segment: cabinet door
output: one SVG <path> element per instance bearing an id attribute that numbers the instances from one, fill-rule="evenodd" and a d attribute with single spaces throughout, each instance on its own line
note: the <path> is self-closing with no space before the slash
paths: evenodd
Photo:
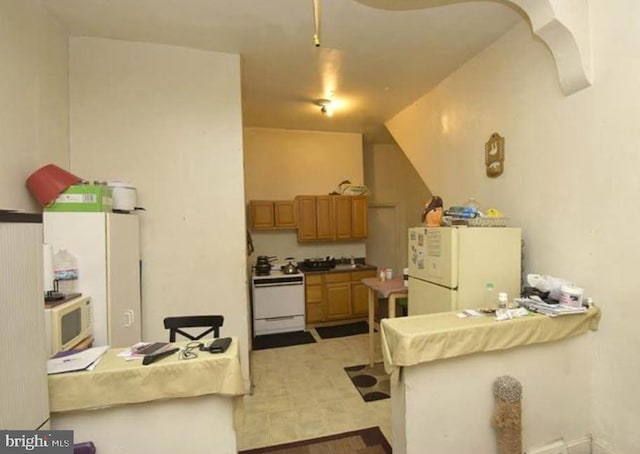
<path id="1" fill-rule="evenodd" d="M 292 229 L 296 228 L 295 204 L 294 201 L 273 201 L 275 220 L 275 227 L 283 229 Z"/>
<path id="2" fill-rule="evenodd" d="M 368 316 L 368 287 L 367 287 L 361 283 L 352 283 L 352 312 L 354 316 Z"/>
<path id="3" fill-rule="evenodd" d="M 309 323 L 321 322 L 326 319 L 325 312 L 325 306 L 323 297 L 322 276 L 321 274 L 307 274 L 305 277 L 305 316 L 306 322 Z"/>
<path id="4" fill-rule="evenodd" d="M 274 203 L 271 201 L 250 201 L 250 224 L 252 229 L 268 229 L 273 228 L 275 224 Z"/>
<path id="5" fill-rule="evenodd" d="M 296 199 L 298 216 L 297 217 L 298 220 L 297 231 L 298 240 L 302 241 L 309 240 L 316 240 L 316 198 L 313 196 L 298 196 Z"/>
<path id="6" fill-rule="evenodd" d="M 316 239 L 323 240 L 331 240 L 335 238 L 335 220 L 333 198 L 332 196 L 316 196 Z"/>
<path id="7" fill-rule="evenodd" d="M 365 271 L 351 272 L 352 286 L 352 310 L 353 316 L 368 316 L 368 288 L 361 282 L 363 278 L 376 277 L 377 273 L 376 270 L 369 270 Z"/>
<path id="8" fill-rule="evenodd" d="M 351 234 L 352 238 L 364 239 L 368 237 L 368 200 L 366 196 L 352 196 L 352 229 Z"/>
<path id="9" fill-rule="evenodd" d="M 341 283 L 337 284 L 326 284 L 326 300 L 327 320 L 349 318 L 351 315 L 351 287 L 350 283 Z"/>
<path id="10" fill-rule="evenodd" d="M 324 308 L 324 305 L 321 303 L 308 303 L 306 307 L 305 317 L 306 323 L 316 323 L 325 321 L 326 319 Z"/>
<path id="11" fill-rule="evenodd" d="M 327 320 L 350 318 L 351 314 L 351 274 L 347 272 L 345 273 L 328 273 L 324 274 L 326 310 L 326 316 Z"/>
<path id="12" fill-rule="evenodd" d="M 350 239 L 352 236 L 352 197 L 348 196 L 334 196 L 335 222 L 335 235 L 336 239 Z"/>

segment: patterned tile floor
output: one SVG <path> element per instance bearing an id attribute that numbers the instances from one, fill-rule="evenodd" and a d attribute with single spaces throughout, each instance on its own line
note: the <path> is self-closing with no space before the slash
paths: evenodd
<path id="1" fill-rule="evenodd" d="M 368 334 L 322 340 L 311 330 L 318 343 L 281 348 L 253 351 L 251 355 L 251 371 L 254 387 L 254 394 L 243 397 L 237 433 L 238 449 L 242 450 L 273 445 L 345 432 L 373 426 L 379 426 L 387 439 L 391 443 L 390 398 L 368 403 L 363 400 L 345 372 L 344 367 L 368 363 Z M 378 333 L 376 333 L 376 362 L 381 360 Z"/>

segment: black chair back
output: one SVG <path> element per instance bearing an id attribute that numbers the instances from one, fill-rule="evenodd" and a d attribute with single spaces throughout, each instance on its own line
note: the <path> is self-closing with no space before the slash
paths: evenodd
<path id="1" fill-rule="evenodd" d="M 213 332 L 213 337 L 216 338 L 220 337 L 220 328 L 223 324 L 224 318 L 222 315 L 201 315 L 197 316 L 188 316 L 166 317 L 164 320 L 164 327 L 170 330 L 169 335 L 169 342 L 175 342 L 176 334 L 179 334 L 191 340 L 198 340 L 210 333 Z M 187 332 L 182 330 L 182 328 L 207 328 L 202 332 L 195 336 Z"/>

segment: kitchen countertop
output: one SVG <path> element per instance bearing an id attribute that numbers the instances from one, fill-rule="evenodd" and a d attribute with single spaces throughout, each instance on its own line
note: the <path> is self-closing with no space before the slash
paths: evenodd
<path id="1" fill-rule="evenodd" d="M 381 323 L 381 338 L 385 369 L 389 374 L 396 368 L 465 355 L 509 349 L 521 346 L 555 341 L 582 334 L 590 330 L 597 331 L 601 314 L 599 308 L 593 307 L 583 314 L 575 314 L 557 317 L 535 314 L 510 320 L 496 321 L 493 316 L 459 318 L 456 311 L 389 319 L 383 319 Z"/>

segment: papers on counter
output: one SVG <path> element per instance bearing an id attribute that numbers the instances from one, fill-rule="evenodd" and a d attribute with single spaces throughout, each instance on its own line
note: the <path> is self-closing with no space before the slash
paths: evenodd
<path id="1" fill-rule="evenodd" d="M 92 370 L 97 364 L 100 359 L 109 348 L 109 346 L 101 346 L 83 350 L 73 354 L 50 359 L 47 362 L 47 372 L 49 375 L 68 372 L 84 370 Z"/>
<path id="2" fill-rule="evenodd" d="M 525 308 L 530 311 L 551 316 L 556 316 L 583 313 L 587 311 L 587 307 L 581 306 L 577 307 L 560 304 L 550 304 L 529 298 L 516 298 L 515 300 L 520 306 Z"/>

